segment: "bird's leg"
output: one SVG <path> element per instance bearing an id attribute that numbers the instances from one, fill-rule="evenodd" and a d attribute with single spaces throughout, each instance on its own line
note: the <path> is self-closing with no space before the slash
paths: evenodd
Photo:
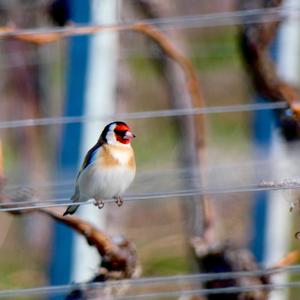
<path id="1" fill-rule="evenodd" d="M 124 201 L 123 200 L 120 196 L 116 196 L 118 197 L 114 197 L 115 201 L 115 202 L 118 206 L 118 207 L 122 206 Z"/>
<path id="2" fill-rule="evenodd" d="M 95 199 L 95 205 L 100 209 L 102 209 L 104 207 L 104 203 L 102 199 Z"/>

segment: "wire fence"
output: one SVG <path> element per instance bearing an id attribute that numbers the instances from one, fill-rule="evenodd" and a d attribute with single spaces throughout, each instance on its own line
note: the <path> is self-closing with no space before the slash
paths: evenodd
<path id="1" fill-rule="evenodd" d="M 142 23 L 159 27 L 162 30 L 170 28 L 175 29 L 182 28 L 202 28 L 211 27 L 236 25 L 256 23 L 269 22 L 281 20 L 285 17 L 289 17 L 298 18 L 300 14 L 300 10 L 296 7 L 282 7 L 278 8 L 264 8 L 216 13 L 205 14 L 201 15 L 177 16 L 166 18 L 142 19 L 140 20 L 128 21 L 117 24 L 87 25 L 73 27 L 69 27 L 57 28 L 19 29 L 8 28 L 5 30 L 0 31 L 0 37 L 14 37 L 22 35 L 32 35 L 59 34 L 65 37 L 68 37 L 78 35 L 93 34 L 99 31 L 110 30 L 126 30 L 133 25 Z M 89 29 L 92 31 L 85 31 Z"/>
<path id="2" fill-rule="evenodd" d="M 68 124 L 102 121 L 106 121 L 120 119 L 128 120 L 153 118 L 172 117 L 187 116 L 201 114 L 207 115 L 210 114 L 231 113 L 256 111 L 267 110 L 273 110 L 284 109 L 288 107 L 287 102 L 278 102 L 274 103 L 260 103 L 244 104 L 219 106 L 200 108 L 169 109 L 165 110 L 150 111 L 126 113 L 103 116 L 73 116 L 57 117 L 33 119 L 29 119 L 8 121 L 0 121 L 0 129 L 9 129 L 36 126 L 44 126 Z"/>
<path id="3" fill-rule="evenodd" d="M 158 26 L 163 30 L 171 28 L 203 28 L 215 26 L 226 26 L 265 22 L 269 22 L 287 17 L 299 18 L 300 10 L 291 8 L 254 9 L 250 10 L 218 13 L 203 15 L 179 16 L 166 18 L 139 20 L 130 21 L 117 24 L 81 26 L 63 28 L 21 29 L 0 32 L 0 37 L 14 37 L 20 35 L 34 35 L 58 33 L 65 37 L 83 34 L 80 29 L 96 28 L 98 31 L 118 28 L 125 29 L 132 24 L 143 23 Z M 286 101 L 276 103 L 259 103 L 209 107 L 201 108 L 173 109 L 127 113 L 102 116 L 72 116 L 6 121 L 0 121 L 0 129 L 10 129 L 34 126 L 49 126 L 120 119 L 140 119 L 170 117 L 189 116 L 200 114 L 204 115 L 222 113 L 249 112 L 264 110 L 275 110 L 288 108 Z M 100 289 L 106 287 L 114 287 L 123 285 L 144 285 L 185 282 L 192 283 L 206 282 L 212 280 L 238 279 L 243 276 L 248 277 L 274 275 L 279 273 L 300 274 L 300 264 L 296 266 L 258 271 L 201 274 L 122 280 L 115 282 L 76 284 L 57 286 L 48 286 L 25 289 L 7 290 L 0 290 L 0 298 L 14 298 L 27 296 L 64 294 L 76 289 Z M 267 191 L 296 190 L 300 189 L 300 183 L 296 182 L 263 182 L 259 184 L 217 188 L 184 189 L 172 191 L 138 194 L 124 197 L 125 202 L 148 200 L 170 199 L 209 195 Z M 282 283 L 208 289 L 203 288 L 197 289 L 186 289 L 163 292 L 152 292 L 120 297 L 116 295 L 112 299 L 157 299 L 161 297 L 172 297 L 202 295 L 220 294 L 248 292 L 254 290 L 278 290 L 300 287 L 300 281 L 292 281 L 286 283 Z M 68 198 L 41 200 L 34 200 L 8 201 L 0 204 L 0 212 L 4 212 L 33 209 L 65 206 L 73 204 Z M 94 200 L 75 203 L 79 205 L 95 204 Z M 72 185 L 71 180 L 64 183 L 58 183 L 57 186 Z M 113 203 L 113 199 L 105 199 L 104 203 Z"/>
<path id="4" fill-rule="evenodd" d="M 85 291 L 90 289 L 95 290 L 99 289 L 125 286 L 132 287 L 136 286 L 150 288 L 148 286 L 160 284 L 158 285 L 176 284 L 175 288 L 179 290 L 164 292 L 136 294 L 134 295 L 118 297 L 116 294 L 111 299 L 131 299 L 150 298 L 157 299 L 164 296 L 173 297 L 192 295 L 208 295 L 215 294 L 240 293 L 255 290 L 271 290 L 300 287 L 300 281 L 294 281 L 286 283 L 251 285 L 247 286 L 206 289 L 205 288 L 188 290 L 184 289 L 180 290 L 180 284 L 199 284 L 214 280 L 221 280 L 246 278 L 268 276 L 272 276 L 278 274 L 300 274 L 300 265 L 296 265 L 294 266 L 254 271 L 230 272 L 208 273 L 195 274 L 171 276 L 130 279 L 95 283 L 95 282 L 81 284 L 71 284 L 56 286 L 46 286 L 33 288 L 9 290 L 0 290 L 0 298 L 13 298 L 38 295 L 47 295 L 64 294 L 69 293 L 73 290 L 80 290 Z"/>
<path id="5" fill-rule="evenodd" d="M 152 200 L 167 199 L 171 200 L 171 199 L 191 197 L 197 196 L 242 193 L 269 191 L 298 190 L 300 187 L 300 182 L 289 182 L 276 184 L 276 182 L 263 182 L 258 185 L 241 186 L 206 189 L 186 189 L 174 191 L 150 193 L 138 195 L 125 196 L 123 199 L 125 202 L 140 201 Z M 28 201 L 24 200 L 18 201 L 9 201 L 0 203 L 0 212 L 17 211 L 44 208 L 66 206 L 74 204 L 69 198 L 64 198 L 60 199 L 52 199 L 41 201 Z M 97 204 L 95 200 L 91 199 L 87 201 L 76 202 L 76 205 L 82 205 Z M 103 199 L 103 203 L 112 203 L 116 200 L 110 199 Z"/>
<path id="6" fill-rule="evenodd" d="M 202 296 L 215 295 L 221 294 L 226 295 L 238 293 L 243 293 L 257 291 L 264 291 L 281 290 L 295 288 L 299 289 L 300 285 L 300 281 L 291 282 L 280 284 L 270 284 L 252 285 L 241 287 L 232 287 L 209 289 L 201 289 L 187 290 L 187 289 L 179 291 L 165 292 L 157 292 L 145 294 L 135 295 L 131 295 L 128 297 L 115 297 L 109 299 L 127 300 L 134 299 L 157 299 L 161 297 L 175 298 L 176 297 Z"/>

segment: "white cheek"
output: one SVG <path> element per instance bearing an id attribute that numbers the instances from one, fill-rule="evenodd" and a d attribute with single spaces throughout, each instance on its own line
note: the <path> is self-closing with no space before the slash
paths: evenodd
<path id="1" fill-rule="evenodd" d="M 106 134 L 107 144 L 114 145 L 118 145 L 126 147 L 130 147 L 130 144 L 124 144 L 118 141 L 117 141 L 114 131 L 110 131 L 112 130 L 108 131 L 107 136 Z M 117 156 L 116 158 L 118 159 Z"/>
<path id="2" fill-rule="evenodd" d="M 107 139 L 107 143 L 110 144 L 116 144 L 117 142 L 115 135 L 113 131 L 109 131 L 107 134 L 106 139 Z"/>

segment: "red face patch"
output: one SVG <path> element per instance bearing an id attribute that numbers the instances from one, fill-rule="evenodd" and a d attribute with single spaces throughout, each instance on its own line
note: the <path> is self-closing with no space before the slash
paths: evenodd
<path id="1" fill-rule="evenodd" d="M 118 124 L 115 128 L 114 130 L 116 138 L 117 141 L 124 144 L 128 144 L 132 141 L 129 139 L 124 137 L 127 131 L 130 131 L 130 129 L 127 125 L 123 124 Z"/>
<path id="2" fill-rule="evenodd" d="M 127 125 L 123 124 L 120 124 L 115 127 L 115 131 L 122 131 L 127 132 L 125 131 L 130 131 L 130 129 Z"/>
<path id="3" fill-rule="evenodd" d="M 120 135 L 116 134 L 116 140 L 121 143 L 126 144 L 128 144 L 132 141 L 128 139 L 123 139 Z"/>

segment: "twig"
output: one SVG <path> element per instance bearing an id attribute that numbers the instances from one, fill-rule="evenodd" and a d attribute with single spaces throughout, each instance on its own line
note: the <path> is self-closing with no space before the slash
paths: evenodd
<path id="1" fill-rule="evenodd" d="M 109 264 L 108 272 L 121 272 L 122 276 L 119 278 L 131 278 L 136 270 L 137 266 L 137 257 L 135 248 L 131 242 L 124 238 L 120 239 L 116 242 L 106 234 L 91 224 L 75 216 L 63 216 L 61 212 L 57 210 L 44 208 L 32 208 L 32 209 L 9 212 L 14 215 L 24 215 L 32 213 L 41 213 L 46 215 L 57 221 L 58 221 L 70 227 L 83 236 L 89 245 L 95 247 L 102 258 L 102 264 L 104 260 L 108 266 Z M 1 202 L 5 203 L 9 200 L 3 197 L 2 196 Z"/>
<path id="2" fill-rule="evenodd" d="M 269 269 L 279 269 L 285 267 L 289 265 L 295 264 L 300 258 L 300 252 L 297 250 L 295 250 L 290 252 L 276 263 Z"/>
<path id="3" fill-rule="evenodd" d="M 203 271 L 208 273 L 223 272 L 240 272 L 249 271 L 258 272 L 262 271 L 254 256 L 250 250 L 241 248 L 232 244 L 224 244 L 216 243 L 213 245 L 206 242 L 200 239 L 195 239 L 193 242 L 198 264 Z M 299 250 L 296 250 L 289 253 L 275 264 L 271 267 L 267 269 L 269 272 L 255 276 L 241 276 L 237 278 L 218 279 L 210 280 L 205 283 L 205 287 L 209 289 L 224 287 L 244 287 L 256 285 L 269 285 L 272 276 L 278 274 L 276 271 L 295 263 L 299 260 L 300 254 Z M 233 293 L 230 298 L 226 298 L 226 294 L 220 294 L 218 299 L 226 299 L 237 300 L 241 299 L 262 300 L 268 299 L 269 289 L 263 290 L 253 290 L 245 292 Z M 216 299 L 212 296 L 208 296 L 208 299 Z"/>
<path id="4" fill-rule="evenodd" d="M 199 107 L 197 108 L 205 107 L 204 99 L 200 88 L 196 71 L 190 61 L 176 49 L 166 36 L 160 32 L 153 26 L 146 24 L 133 25 L 133 30 L 140 31 L 157 43 L 167 56 L 174 60 L 181 68 L 185 74 L 187 89 L 191 96 L 193 107 Z M 203 115 L 194 115 L 195 133 L 195 146 L 197 150 L 198 163 L 204 171 L 205 170 L 207 161 L 206 154 L 206 148 L 205 135 L 206 137 L 205 119 Z M 202 213 L 203 215 L 203 236 L 208 239 L 212 239 L 213 214 L 209 199 L 206 195 L 202 197 L 203 205 Z M 202 178 L 202 183 L 206 179 Z"/>
<path id="5" fill-rule="evenodd" d="M 148 24 L 138 24 L 132 25 L 131 29 L 135 31 L 141 32 L 155 41 L 164 52 L 180 66 L 184 73 L 186 77 L 187 88 L 192 98 L 194 107 L 204 107 L 205 105 L 201 90 L 199 84 L 196 72 L 191 62 L 174 47 L 167 37 L 153 26 Z M 196 145 L 199 150 L 199 155 L 202 159 L 203 149 L 205 143 L 204 139 L 205 135 L 205 123 L 202 116 L 198 116 L 199 120 L 196 125 L 196 129 L 202 134 L 197 134 L 196 139 Z"/>
<path id="6" fill-rule="evenodd" d="M 289 85 L 288 83 L 281 79 L 277 73 L 275 65 L 269 54 L 269 47 L 275 36 L 281 21 L 282 20 L 278 19 L 270 22 L 247 24 L 241 26 L 241 36 L 240 41 L 242 53 L 244 60 L 251 77 L 254 86 L 258 93 L 270 100 L 274 102 L 285 101 L 287 102 L 293 113 L 296 118 L 300 118 L 300 96 L 296 89 Z M 267 0 L 262 2 L 265 8 L 271 7 L 276 7 L 281 5 L 283 1 L 281 0 Z M 248 5 L 246 0 L 244 5 Z"/>

